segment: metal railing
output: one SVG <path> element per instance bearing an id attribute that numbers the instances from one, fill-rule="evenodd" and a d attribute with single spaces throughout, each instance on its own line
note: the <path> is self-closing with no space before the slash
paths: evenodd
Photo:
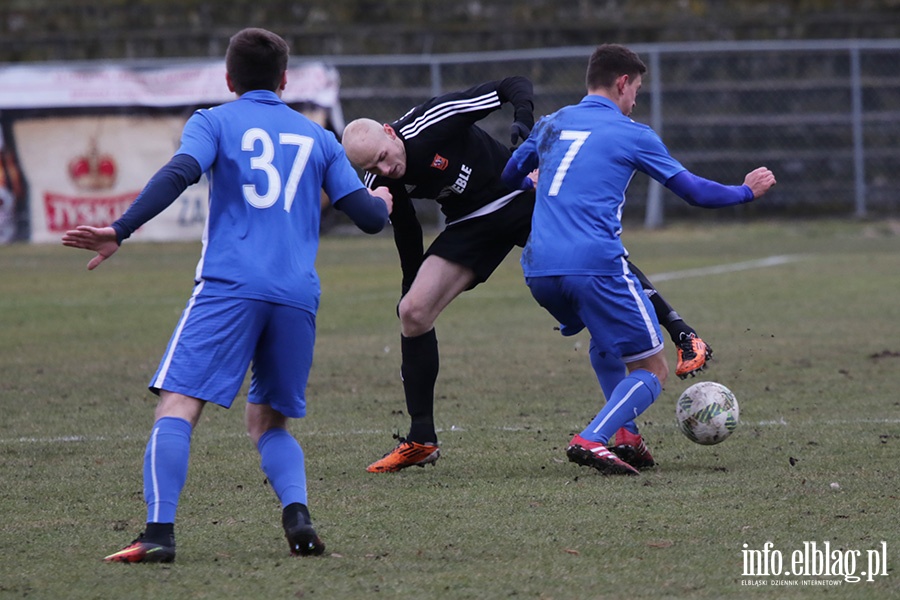
<path id="1" fill-rule="evenodd" d="M 825 215 L 853 217 L 890 216 L 900 212 L 900 39 L 892 40 L 853 40 L 631 44 L 649 67 L 633 118 L 652 126 L 660 134 L 674 156 L 695 174 L 724 183 L 739 184 L 748 171 L 763 164 L 774 170 L 779 184 L 760 202 L 714 211 L 699 211 L 678 200 L 670 192 L 643 175 L 633 178 L 623 217 L 655 228 L 672 219 L 687 218 L 708 220 Z M 363 116 L 386 122 L 396 119 L 412 106 L 443 92 L 515 74 L 527 76 L 535 83 L 535 113 L 538 118 L 584 97 L 584 72 L 593 47 L 581 46 L 532 50 L 431 55 L 306 56 L 293 59 L 319 61 L 335 66 L 341 77 L 340 108 L 336 125 Z M 483 120 L 480 124 L 500 141 L 506 140 L 512 110 L 507 107 Z M 156 66 L 177 61 L 125 61 L 137 66 Z"/>
<path id="2" fill-rule="evenodd" d="M 633 118 L 652 126 L 660 134 L 674 156 L 696 174 L 725 183 L 740 183 L 745 173 L 763 164 L 774 170 L 779 183 L 763 202 L 710 213 L 689 208 L 647 177 L 636 177 L 631 186 L 625 217 L 642 218 L 648 227 L 660 226 L 666 217 L 721 218 L 760 216 L 896 214 L 900 202 L 900 40 L 831 40 L 819 41 L 723 42 L 632 45 L 649 67 Z M 346 120 L 364 116 L 387 122 L 405 113 L 411 106 L 440 93 L 515 74 L 528 76 L 535 84 L 537 117 L 578 101 L 584 96 L 584 71 L 593 46 L 462 54 L 315 57 L 338 68 L 342 79 L 342 109 Z M 481 123 L 500 140 L 504 139 L 511 113 L 502 110 Z"/>

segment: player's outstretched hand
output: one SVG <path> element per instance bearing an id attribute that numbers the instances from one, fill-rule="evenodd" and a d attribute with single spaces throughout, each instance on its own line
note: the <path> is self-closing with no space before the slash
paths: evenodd
<path id="1" fill-rule="evenodd" d="M 111 227 L 105 227 L 99 228 L 82 225 L 66 232 L 62 238 L 63 245 L 70 247 L 94 251 L 98 254 L 88 263 L 87 270 L 92 270 L 118 250 L 119 246 L 115 230 Z"/>
<path id="2" fill-rule="evenodd" d="M 744 184 L 748 186 L 754 194 L 754 198 L 758 198 L 767 192 L 771 187 L 775 185 L 776 181 L 775 177 L 771 170 L 765 167 L 760 167 L 748 173 L 745 177 Z"/>
<path id="3" fill-rule="evenodd" d="M 525 141 L 530 133 L 530 127 L 519 121 L 515 121 L 510 127 L 510 134 L 511 144 L 515 146 L 518 140 Z"/>
<path id="4" fill-rule="evenodd" d="M 370 192 L 372 196 L 378 197 L 384 201 L 387 207 L 389 216 L 392 212 L 392 195 L 387 187 L 383 186 L 376 188 Z"/>

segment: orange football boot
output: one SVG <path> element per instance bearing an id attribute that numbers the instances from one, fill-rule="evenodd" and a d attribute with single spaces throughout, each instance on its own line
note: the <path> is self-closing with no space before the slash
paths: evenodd
<path id="1" fill-rule="evenodd" d="M 712 349 L 700 338 L 693 333 L 686 335 L 682 332 L 680 340 L 677 344 L 677 358 L 676 375 L 681 379 L 685 379 L 689 376 L 696 376 L 696 373 L 706 368 L 706 362 L 712 358 Z"/>
<path id="2" fill-rule="evenodd" d="M 395 472 L 411 466 L 418 466 L 423 467 L 427 464 L 434 464 L 440 456 L 440 451 L 438 445 L 433 443 L 423 443 L 414 442 L 398 436 L 399 444 L 377 461 L 369 465 L 366 470 L 372 473 Z"/>

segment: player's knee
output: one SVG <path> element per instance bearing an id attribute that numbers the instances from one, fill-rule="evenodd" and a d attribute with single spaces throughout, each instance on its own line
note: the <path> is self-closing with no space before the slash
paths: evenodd
<path id="1" fill-rule="evenodd" d="M 279 428 L 286 429 L 288 419 L 283 415 L 267 405 L 248 403 L 245 410 L 245 422 L 248 434 L 254 445 L 257 445 L 260 438 L 267 431 L 274 428 Z"/>
<path id="2" fill-rule="evenodd" d="M 664 356 L 660 353 L 657 360 L 653 361 L 652 369 L 651 370 L 656 376 L 662 386 L 664 386 L 669 374 L 669 368 L 668 363 Z"/>
<path id="3" fill-rule="evenodd" d="M 664 360 L 661 369 L 659 373 L 657 373 L 657 377 L 659 380 L 661 385 L 664 386 L 667 380 L 669 374 L 669 370 L 668 363 Z"/>
<path id="4" fill-rule="evenodd" d="M 180 418 L 190 423 L 192 427 L 196 426 L 205 403 L 204 401 L 191 397 L 161 389 L 159 393 L 160 398 L 155 411 L 155 418 L 172 417 Z"/>
<path id="5" fill-rule="evenodd" d="M 432 312 L 429 307 L 417 302 L 406 295 L 400 303 L 398 309 L 403 334 L 407 337 L 415 337 L 428 332 L 433 328 L 434 320 Z"/>
<path id="6" fill-rule="evenodd" d="M 663 351 L 644 359 L 628 364 L 628 371 L 632 372 L 638 369 L 646 370 L 654 374 L 659 381 L 661 387 L 665 385 L 669 372 L 668 364 Z"/>

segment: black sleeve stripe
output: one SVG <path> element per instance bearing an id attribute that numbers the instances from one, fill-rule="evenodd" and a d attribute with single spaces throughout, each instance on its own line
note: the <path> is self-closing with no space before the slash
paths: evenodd
<path id="1" fill-rule="evenodd" d="M 473 112 L 488 109 L 497 108 L 502 104 L 496 91 L 491 92 L 476 98 L 469 98 L 442 103 L 430 108 L 414 120 L 401 128 L 400 132 L 406 140 L 420 134 L 424 129 L 452 116 L 468 112 Z"/>

